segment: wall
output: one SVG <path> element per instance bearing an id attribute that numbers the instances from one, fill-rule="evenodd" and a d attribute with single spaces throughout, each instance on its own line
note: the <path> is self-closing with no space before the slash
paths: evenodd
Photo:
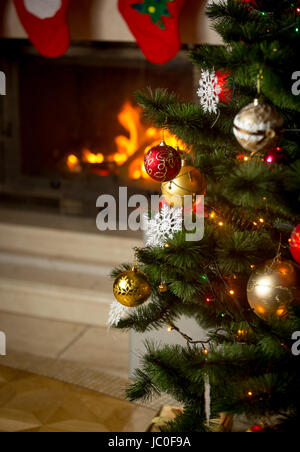
<path id="1" fill-rule="evenodd" d="M 69 12 L 69 20 L 71 32 L 71 36 L 73 40 L 87 40 L 120 41 L 130 42 L 135 40 L 128 29 L 125 22 L 120 15 L 117 6 L 118 0 L 71 0 L 71 6 Z M 183 43 L 208 43 L 215 44 L 220 43 L 219 37 L 210 28 L 209 20 L 205 15 L 205 10 L 206 0 L 187 0 L 183 9 L 180 19 L 180 28 Z M 11 38 L 26 38 L 26 34 L 18 18 L 13 4 L 13 0 L 1 0 L 0 11 L 0 36 Z"/>

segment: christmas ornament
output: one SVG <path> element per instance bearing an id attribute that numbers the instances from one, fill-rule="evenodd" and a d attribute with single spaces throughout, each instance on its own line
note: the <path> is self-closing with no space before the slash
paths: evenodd
<path id="1" fill-rule="evenodd" d="M 186 161 L 182 159 L 182 166 L 178 176 L 171 181 L 162 184 L 162 193 L 165 199 L 172 207 L 177 208 L 182 208 L 184 205 L 184 196 L 190 195 L 194 196 L 199 195 L 204 195 L 206 192 L 206 184 L 205 177 L 200 171 L 193 167 L 188 165 Z"/>
<path id="2" fill-rule="evenodd" d="M 200 99 L 201 106 L 203 107 L 204 112 L 214 113 L 217 114 L 218 110 L 218 104 L 221 102 L 228 102 L 231 97 L 230 91 L 226 83 L 229 73 L 223 74 L 219 71 L 215 72 L 215 71 L 210 72 L 207 70 L 202 70 L 201 75 L 200 82 L 199 80 L 200 87 L 197 92 Z"/>
<path id="3" fill-rule="evenodd" d="M 272 316 L 283 318 L 287 316 L 289 306 L 293 303 L 300 304 L 300 273 L 299 268 L 290 261 L 274 260 L 268 262 L 256 270 L 250 278 L 247 289 L 248 300 L 251 307 L 260 318 L 267 320 Z"/>
<path id="4" fill-rule="evenodd" d="M 270 164 L 275 163 L 279 164 L 283 162 L 287 157 L 282 148 L 280 147 L 275 147 L 267 152 L 265 155 L 264 160 L 265 162 Z"/>
<path id="5" fill-rule="evenodd" d="M 159 286 L 159 292 L 162 293 L 166 293 L 168 290 L 168 288 L 165 282 L 163 281 L 162 281 Z"/>
<path id="6" fill-rule="evenodd" d="M 254 426 L 247 430 L 246 432 L 264 432 L 264 429 L 262 425 L 254 425 Z"/>
<path id="7" fill-rule="evenodd" d="M 66 52 L 70 44 L 69 28 L 67 22 L 67 13 L 70 0 L 13 0 L 21 22 L 28 34 L 29 39 L 41 55 L 53 58 L 61 56 Z"/>
<path id="8" fill-rule="evenodd" d="M 114 283 L 113 289 L 114 295 L 117 301 L 123 305 L 130 308 L 139 306 L 146 302 L 149 298 L 152 292 L 149 281 L 148 277 L 143 273 L 139 271 L 136 265 L 131 270 L 125 271 L 119 275 L 116 279 Z"/>
<path id="9" fill-rule="evenodd" d="M 181 10 L 186 0 L 142 0 L 138 2 L 135 0 L 118 0 L 119 10 L 132 33 L 135 37 L 139 46 L 147 59 L 154 64 L 163 64 L 175 57 L 181 47 L 180 36 L 178 28 L 178 21 Z"/>
<path id="10" fill-rule="evenodd" d="M 164 247 L 167 241 L 173 238 L 176 233 L 182 231 L 183 221 L 182 209 L 177 209 L 171 208 L 167 205 L 164 205 L 159 212 L 155 215 L 153 219 L 149 219 L 145 218 L 145 226 L 146 246 L 160 247 Z"/>
<path id="11" fill-rule="evenodd" d="M 163 140 L 160 145 L 152 148 L 148 152 L 145 157 L 145 169 L 147 173 L 150 177 L 156 181 L 161 182 L 169 181 L 178 175 L 181 167 L 181 158 L 179 152 L 172 147 L 167 145 Z"/>
<path id="12" fill-rule="evenodd" d="M 234 119 L 234 134 L 237 140 L 244 149 L 253 153 L 260 152 L 273 147 L 276 146 L 282 136 L 284 123 L 282 118 L 274 108 L 264 103 L 260 99 L 255 99 L 254 102 L 243 108 Z"/>
<path id="13" fill-rule="evenodd" d="M 300 264 L 300 223 L 295 229 L 292 234 L 291 236 L 290 247 L 290 251 L 295 261 L 299 264 Z"/>
<path id="14" fill-rule="evenodd" d="M 131 309 L 121 304 L 114 300 L 111 304 L 108 319 L 107 324 L 109 327 L 116 326 L 119 324 L 120 320 L 121 320 L 126 317 L 130 310 Z"/>

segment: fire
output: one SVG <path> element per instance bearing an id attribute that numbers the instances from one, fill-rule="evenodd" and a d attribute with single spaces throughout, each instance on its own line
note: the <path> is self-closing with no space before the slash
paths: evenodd
<path id="1" fill-rule="evenodd" d="M 100 164 L 104 162 L 104 155 L 101 153 L 96 153 L 98 154 L 93 153 L 88 149 L 83 149 L 82 152 L 82 160 L 85 162 L 92 164 Z"/>
<path id="2" fill-rule="evenodd" d="M 162 136 L 162 131 L 156 128 L 144 126 L 141 120 L 142 111 L 140 107 L 134 107 L 130 102 L 126 102 L 123 107 L 118 117 L 120 123 L 129 134 L 129 138 L 125 136 L 120 136 L 116 137 L 115 141 L 118 151 L 114 156 L 114 160 L 118 165 L 122 165 L 127 162 L 129 158 L 133 156 L 137 152 L 143 150 L 145 155 L 153 146 L 157 145 L 161 142 Z M 136 180 L 142 179 L 151 180 L 144 168 L 144 158 L 140 155 L 129 164 L 129 175 L 131 179 Z M 185 149 L 184 144 L 166 130 L 164 137 L 169 146 L 175 147 L 179 146 L 181 149 Z"/>
<path id="3" fill-rule="evenodd" d="M 81 167 L 79 158 L 75 155 L 74 154 L 70 154 L 67 159 L 67 163 L 68 169 L 72 172 L 81 172 Z"/>
<path id="4" fill-rule="evenodd" d="M 162 134 L 161 130 L 154 127 L 147 127 L 142 122 L 142 110 L 139 106 L 134 106 L 127 100 L 118 115 L 118 120 L 129 136 L 121 135 L 116 137 L 114 141 L 116 145 L 117 151 L 113 154 L 109 156 L 105 156 L 101 153 L 94 153 L 90 150 L 86 148 L 81 149 L 81 159 L 74 154 L 70 154 L 67 158 L 67 166 L 70 171 L 79 173 L 82 169 L 82 163 L 88 163 L 92 165 L 101 164 L 105 162 L 114 162 L 118 167 L 128 163 L 128 169 L 129 177 L 134 180 L 151 180 L 146 172 L 144 166 L 144 155 L 154 146 L 158 145 L 162 139 Z M 179 146 L 181 149 L 185 149 L 184 143 L 178 140 L 176 136 L 166 131 L 164 134 L 164 138 L 168 145 L 175 147 Z M 136 153 L 138 153 L 138 157 L 131 159 Z M 130 163 L 127 161 L 131 158 Z"/>

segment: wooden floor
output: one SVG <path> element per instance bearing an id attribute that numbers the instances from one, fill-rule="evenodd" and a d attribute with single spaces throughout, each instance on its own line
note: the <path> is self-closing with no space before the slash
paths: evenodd
<path id="1" fill-rule="evenodd" d="M 2 366 L 0 366 L 0 432 L 142 432 L 146 431 L 155 414 L 153 410 L 133 405 L 128 402 L 52 379 Z"/>

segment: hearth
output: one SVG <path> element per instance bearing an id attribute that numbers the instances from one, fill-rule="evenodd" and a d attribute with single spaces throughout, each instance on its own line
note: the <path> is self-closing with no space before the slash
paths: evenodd
<path id="1" fill-rule="evenodd" d="M 143 168 L 144 150 L 160 142 L 161 132 L 143 120 L 141 109 L 135 103 L 134 92 L 145 87 L 166 87 L 188 101 L 193 99 L 195 91 L 195 71 L 184 50 L 171 62 L 164 66 L 154 66 L 147 62 L 134 44 L 114 43 L 75 43 L 63 58 L 52 60 L 40 57 L 26 40 L 1 40 L 0 69 L 5 72 L 7 81 L 7 95 L 0 98 L 1 127 L 0 132 L 0 198 L 2 202 L 25 203 L 30 206 L 43 206 L 69 213 L 94 215 L 96 198 L 103 193 L 117 196 L 119 186 L 127 186 L 129 194 L 159 191 L 159 186 L 150 180 Z M 168 136 L 168 142 L 176 146 L 176 137 Z"/>

